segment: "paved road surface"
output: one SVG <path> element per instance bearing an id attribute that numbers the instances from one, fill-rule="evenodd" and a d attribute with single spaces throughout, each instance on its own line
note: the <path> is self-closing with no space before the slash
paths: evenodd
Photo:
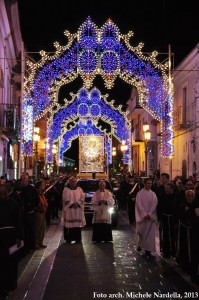
<path id="1" fill-rule="evenodd" d="M 34 253 L 20 277 L 18 290 L 11 295 L 8 299 L 25 300 L 68 300 L 119 299 L 180 299 L 176 297 L 181 295 L 182 299 L 198 299 L 199 286 L 195 285 L 190 282 L 189 276 L 183 273 L 177 268 L 174 260 L 164 260 L 157 254 L 151 259 L 145 257 L 144 254 L 136 251 L 136 246 L 137 238 L 134 227 L 128 224 L 127 218 L 125 212 L 120 212 L 120 218 L 118 228 L 113 231 L 114 243 L 91 243 L 92 229 L 89 227 L 83 229 L 83 240 L 82 244 L 65 244 L 63 238 L 61 225 L 52 225 L 49 229 L 44 240 L 48 243 L 48 249 L 38 251 Z M 158 237 L 157 240 L 157 253 L 158 251 Z"/>

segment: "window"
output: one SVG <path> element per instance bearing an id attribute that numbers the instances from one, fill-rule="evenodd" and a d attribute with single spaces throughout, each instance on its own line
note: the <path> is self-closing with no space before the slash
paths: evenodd
<path id="1" fill-rule="evenodd" d="M 187 121 L 187 88 L 185 87 L 183 88 L 183 92 L 182 107 L 182 123 L 186 123 Z"/>

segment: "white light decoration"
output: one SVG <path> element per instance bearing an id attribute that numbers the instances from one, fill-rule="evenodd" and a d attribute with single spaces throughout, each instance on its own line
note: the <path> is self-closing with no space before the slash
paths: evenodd
<path id="1" fill-rule="evenodd" d="M 93 22 L 89 16 L 86 21 L 82 24 L 76 34 L 70 34 L 67 30 L 64 33 L 68 40 L 67 45 L 62 46 L 57 42 L 54 43 L 55 53 L 46 53 L 44 50 L 40 51 L 41 59 L 35 63 L 28 61 L 29 74 L 26 79 L 24 84 L 23 111 L 23 126 L 26 127 L 26 107 L 27 103 L 31 103 L 33 110 L 33 122 L 39 119 L 47 113 L 53 114 L 53 109 L 55 104 L 57 105 L 59 91 L 62 86 L 73 81 L 79 76 L 82 78 L 84 87 L 88 89 L 92 87 L 93 81 L 97 75 L 102 76 L 105 86 L 109 89 L 113 88 L 115 80 L 117 76 L 132 86 L 136 87 L 138 91 L 140 105 L 156 119 L 162 123 L 162 156 L 170 156 L 173 152 L 173 118 L 172 114 L 173 102 L 173 86 L 171 78 L 168 75 L 169 62 L 162 63 L 158 62 L 157 58 L 158 52 L 146 53 L 142 53 L 143 43 L 138 44 L 138 46 L 134 47 L 130 45 L 130 40 L 133 35 L 132 31 L 125 35 L 121 34 L 118 28 L 110 19 L 99 29 Z M 30 153 L 31 141 L 25 137 L 23 143 L 23 150 L 26 154 Z M 33 129 L 31 125 L 26 131 L 25 135 Z M 97 111 L 97 107 L 92 108 Z"/>
<path id="2" fill-rule="evenodd" d="M 127 151 L 128 147 L 125 143 L 125 139 L 124 141 L 123 139 L 121 147 L 121 151 L 123 152 Z"/>
<path id="3" fill-rule="evenodd" d="M 110 136 L 106 145 L 107 149 L 107 162 L 109 165 L 112 161 L 111 152 L 111 143 L 112 136 L 115 136 L 120 143 L 124 137 L 129 145 L 129 151 L 125 155 L 126 164 L 130 163 L 130 122 L 127 117 L 127 112 L 122 112 L 121 105 L 115 108 L 114 101 L 106 101 L 108 95 L 102 96 L 99 90 L 95 88 L 89 92 L 84 87 L 78 91 L 77 95 L 72 95 L 73 101 L 65 101 L 65 105 L 61 107 L 57 105 L 53 110 L 53 112 L 48 121 L 47 128 L 48 143 L 52 145 L 55 141 L 61 143 L 60 150 L 60 159 L 62 159 L 63 152 L 67 150 L 71 141 L 79 135 L 88 133 L 88 131 L 92 134 L 93 130 L 103 132 L 106 136 Z M 103 129 L 98 123 L 99 120 L 102 120 L 109 125 L 111 131 L 108 133 L 106 128 Z M 50 163 L 52 159 L 51 152 L 51 145 L 47 152 L 47 159 Z M 64 146 L 63 138 L 67 134 L 67 146 Z M 79 109 L 85 105 L 85 109 Z M 93 108 L 95 104 L 95 110 Z"/>

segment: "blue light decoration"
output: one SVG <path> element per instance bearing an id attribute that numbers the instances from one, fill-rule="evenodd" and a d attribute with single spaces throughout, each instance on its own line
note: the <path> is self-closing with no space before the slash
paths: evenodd
<path id="1" fill-rule="evenodd" d="M 107 89 L 113 88 L 115 80 L 117 76 L 132 86 L 136 87 L 138 91 L 140 105 L 144 108 L 156 119 L 160 121 L 165 131 L 170 133 L 162 136 L 162 156 L 170 156 L 173 152 L 173 118 L 172 114 L 173 100 L 173 85 L 169 84 L 169 78 L 167 74 L 169 67 L 168 61 L 163 64 L 158 62 L 157 57 L 158 53 L 155 51 L 149 54 L 142 54 L 143 43 L 139 43 L 135 48 L 130 44 L 130 40 L 133 35 L 131 31 L 127 35 L 120 34 L 118 27 L 109 19 L 100 29 L 95 25 L 89 16 L 86 21 L 82 24 L 76 34 L 72 34 L 67 31 L 63 32 L 68 39 L 67 45 L 61 46 L 58 42 L 54 43 L 56 50 L 54 54 L 48 54 L 44 51 L 40 51 L 41 57 L 40 61 L 36 63 L 28 62 L 30 73 L 25 83 L 24 103 L 31 99 L 33 110 L 33 117 L 34 121 L 39 119 L 52 109 L 57 102 L 59 90 L 61 86 L 69 83 L 74 80 L 79 76 L 82 78 L 84 87 L 88 89 L 92 88 L 93 80 L 97 75 L 101 75 Z M 93 115 L 98 116 L 105 108 L 97 106 L 93 103 L 93 107 L 88 106 Z M 80 114 L 87 114 L 87 103 L 83 101 L 83 105 L 79 109 Z M 63 111 L 59 114 L 62 114 L 68 119 L 72 111 L 68 112 Z M 56 132 L 55 137 L 62 131 L 54 126 L 53 129 Z M 116 121 L 116 112 L 114 116 L 112 120 Z M 25 138 L 24 144 L 29 143 Z M 111 112 L 107 111 L 107 114 L 111 116 Z M 23 151 L 26 153 L 26 146 Z"/>
<path id="2" fill-rule="evenodd" d="M 173 138 L 172 124 L 171 120 L 170 113 L 172 110 L 172 106 L 171 108 L 172 103 L 170 99 L 169 99 L 165 101 L 165 108 L 164 113 L 162 126 L 162 130 L 163 140 L 167 142 L 168 143 L 163 143 L 162 146 L 163 147 L 162 152 L 165 153 L 165 156 L 171 156 L 172 150 L 173 145 L 170 142 Z"/>
<path id="3" fill-rule="evenodd" d="M 112 150 L 112 143 L 111 136 L 106 134 L 101 130 L 97 128 L 92 124 L 92 120 L 90 119 L 89 118 L 84 126 L 81 122 L 81 121 L 75 125 L 75 127 L 65 133 L 59 138 L 60 141 L 59 146 L 60 144 L 59 151 L 59 161 L 62 162 L 63 158 L 64 152 L 68 150 L 71 146 L 72 141 L 80 136 L 85 134 L 88 135 L 105 135 L 105 142 L 107 154 L 107 164 L 110 164 L 112 161 L 111 148 Z M 48 162 L 52 163 L 52 158 L 50 154 L 48 157 Z"/>
<path id="4" fill-rule="evenodd" d="M 55 141 L 59 141 L 59 158 L 61 162 L 63 159 L 63 153 L 67 150 L 73 139 L 82 134 L 103 134 L 107 137 L 105 142 L 107 155 L 107 163 L 110 164 L 112 160 L 111 149 L 112 151 L 112 134 L 120 141 L 125 140 L 128 146 L 128 150 L 125 152 L 124 159 L 126 164 L 130 164 L 131 153 L 130 148 L 130 123 L 127 117 L 127 113 L 121 111 L 121 104 L 117 109 L 114 105 L 114 101 L 109 102 L 106 100 L 107 96 L 102 96 L 100 92 L 97 88 L 93 88 L 90 92 L 85 88 L 81 88 L 71 101 L 66 101 L 64 106 L 61 107 L 57 104 L 52 110 L 53 112 L 48 121 L 47 130 L 48 148 L 46 154 L 47 162 L 51 163 L 53 158 L 52 153 L 52 146 Z M 103 129 L 98 123 L 100 119 L 111 126 L 111 132 L 108 133 L 106 128 Z"/>
<path id="5" fill-rule="evenodd" d="M 27 99 L 26 103 L 24 100 L 22 110 L 23 110 L 22 129 L 22 142 L 23 140 L 22 147 L 22 153 L 25 155 L 30 155 L 32 154 L 33 142 L 33 136 L 32 138 L 33 130 L 33 107 L 31 102 L 32 101 Z"/>

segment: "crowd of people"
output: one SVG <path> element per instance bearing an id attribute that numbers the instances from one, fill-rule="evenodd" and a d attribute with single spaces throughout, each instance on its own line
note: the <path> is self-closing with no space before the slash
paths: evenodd
<path id="1" fill-rule="evenodd" d="M 43 243 L 46 230 L 46 224 L 48 227 L 53 219 L 59 218 L 58 212 L 62 205 L 62 193 L 66 179 L 62 178 L 54 179 L 44 178 L 36 181 L 32 181 L 28 174 L 22 174 L 20 180 L 8 181 L 2 177 L 0 179 L 0 267 L 0 300 L 6 299 L 9 293 L 17 288 L 18 262 L 32 250 L 34 251 L 46 248 L 48 246 Z"/>
<path id="2" fill-rule="evenodd" d="M 35 182 L 31 181 L 28 174 L 22 174 L 20 179 L 13 182 L 6 182 L 5 178 L 0 178 L 0 263 L 1 267 L 0 274 L 0 300 L 6 299 L 8 292 L 17 288 L 17 262 L 31 250 L 36 251 L 48 247 L 44 243 L 46 227 L 50 225 L 53 219 L 59 219 L 59 210 L 61 214 L 61 220 L 63 227 L 64 238 L 67 243 L 82 243 L 81 228 L 86 225 L 84 206 L 85 196 L 82 189 L 77 184 L 76 176 L 59 177 L 53 180 L 49 178 L 43 178 Z M 119 201 L 119 209 L 127 211 L 130 224 L 135 224 L 138 237 L 137 251 L 145 251 L 146 257 L 152 257 L 152 253 L 155 252 L 155 231 L 158 225 L 159 231 L 160 249 L 161 255 L 165 258 L 173 257 L 182 269 L 189 273 L 193 282 L 199 283 L 198 269 L 199 257 L 199 241 L 198 237 L 199 227 L 199 185 L 193 176 L 183 181 L 180 177 L 170 180 L 168 173 L 156 174 L 155 176 L 143 179 L 139 176 L 128 174 L 121 181 L 117 197 Z M 113 242 L 110 210 L 113 206 L 114 200 L 112 193 L 106 189 L 105 180 L 100 180 L 98 189 L 92 196 L 93 223 L 92 242 Z M 14 253 L 9 252 L 16 245 Z"/>
<path id="3" fill-rule="evenodd" d="M 138 243 L 137 250 L 140 251 L 144 250 L 146 256 L 151 257 L 151 253 L 155 251 L 155 230 L 157 224 L 159 229 L 160 251 L 163 258 L 174 258 L 179 266 L 186 272 L 189 273 L 193 282 L 199 283 L 198 267 L 199 263 L 199 241 L 198 237 L 199 227 L 199 183 L 197 182 L 195 174 L 184 180 L 179 176 L 171 180 L 169 174 L 165 173 L 160 174 L 156 173 L 154 175 L 143 179 L 139 176 L 126 175 L 121 182 L 118 196 L 120 200 L 120 208 L 128 210 L 129 224 L 135 224 L 138 237 Z"/>
<path id="4" fill-rule="evenodd" d="M 63 226 L 64 240 L 68 243 L 82 243 L 81 229 L 86 223 L 84 208 L 84 204 L 85 196 L 83 190 L 77 186 L 77 179 L 74 175 L 62 176 L 53 181 L 49 178 L 43 178 L 34 182 L 31 179 L 28 174 L 22 174 L 20 180 L 14 181 L 6 181 L 4 177 L 0 179 L 0 280 L 0 300 L 6 299 L 9 293 L 17 288 L 18 266 L 18 262 L 28 253 L 32 250 L 35 251 L 44 249 L 48 246 L 43 243 L 46 230 L 46 226 L 50 225 L 53 220 L 60 218 Z M 114 200 L 111 192 L 106 189 L 105 181 L 99 181 L 99 189 L 94 193 L 92 201 L 92 207 L 94 211 L 93 222 L 93 231 L 92 242 L 108 242 L 112 241 L 111 215 L 109 209 L 113 206 Z M 15 247 L 15 251 L 10 254 L 10 249 Z M 58 215 L 61 211 L 61 217 Z"/>

